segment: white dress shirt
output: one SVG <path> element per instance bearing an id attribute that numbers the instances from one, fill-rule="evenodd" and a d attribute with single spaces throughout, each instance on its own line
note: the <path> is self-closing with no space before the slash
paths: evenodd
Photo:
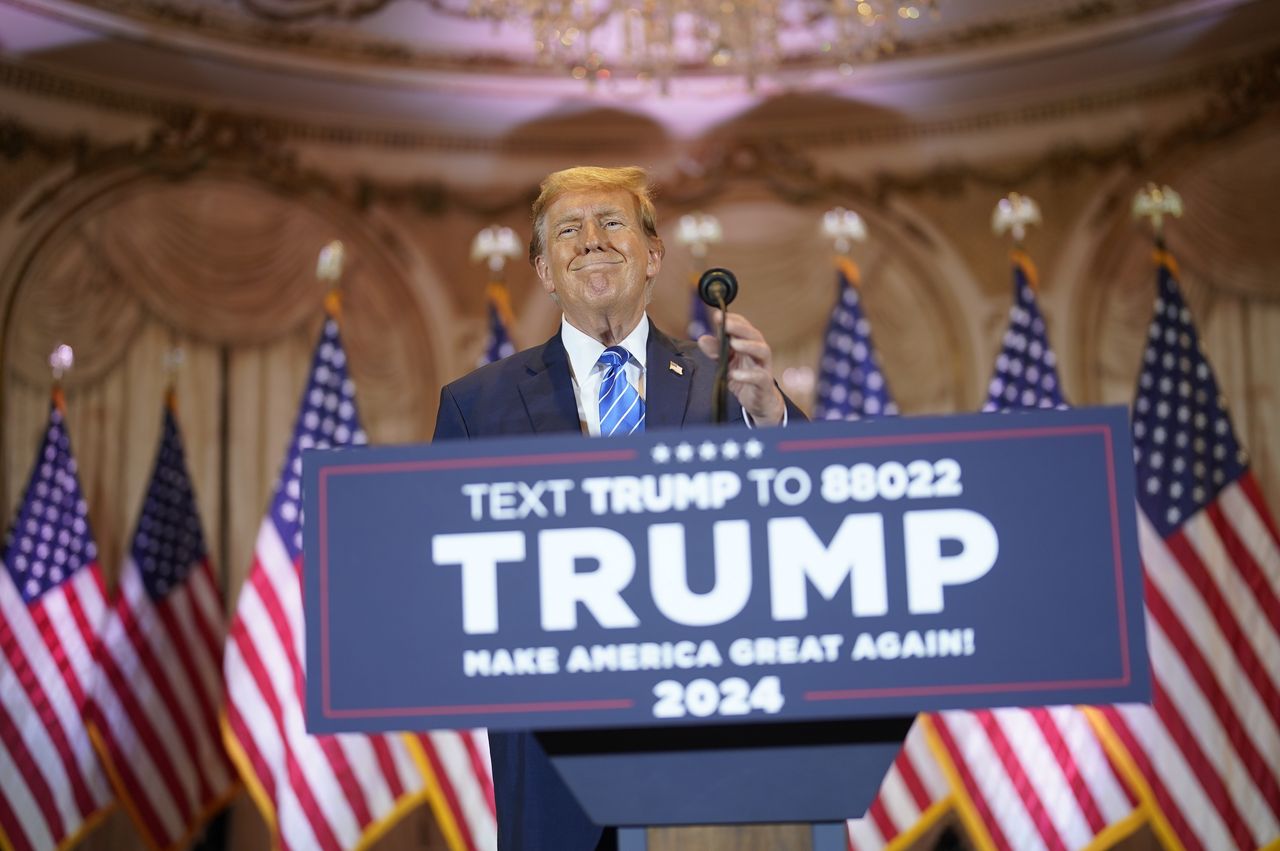
<path id="1" fill-rule="evenodd" d="M 592 436 L 600 435 L 599 392 L 605 369 L 599 363 L 599 359 L 606 347 L 596 339 L 578 329 L 562 316 L 561 337 L 568 356 L 580 423 L 584 432 Z M 628 381 L 636 388 L 643 400 L 645 396 L 645 366 L 650 323 L 646 312 L 634 330 L 619 344 L 630 354 L 624 369 Z"/>

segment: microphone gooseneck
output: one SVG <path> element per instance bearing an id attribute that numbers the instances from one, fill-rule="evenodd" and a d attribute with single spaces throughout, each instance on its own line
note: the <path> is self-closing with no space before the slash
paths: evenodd
<path id="1" fill-rule="evenodd" d="M 712 391 L 712 423 L 723 423 L 726 417 L 727 401 L 727 373 L 730 354 L 729 349 L 729 338 L 725 329 L 727 310 L 727 305 L 733 301 L 738 291 L 738 283 L 735 275 L 727 269 L 717 267 L 707 270 L 701 275 L 698 286 L 699 296 L 703 302 L 721 311 L 721 320 L 718 331 L 719 355 Z"/>

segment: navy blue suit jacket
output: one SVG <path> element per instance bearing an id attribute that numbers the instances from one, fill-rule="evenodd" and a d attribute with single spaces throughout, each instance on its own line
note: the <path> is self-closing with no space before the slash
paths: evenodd
<path id="1" fill-rule="evenodd" d="M 544 344 L 485 366 L 442 388 L 434 439 L 441 440 L 581 431 L 567 352 L 558 333 Z M 531 733 L 490 733 L 498 822 L 499 851 L 593 851 L 604 831 L 588 819 Z M 651 325 L 646 356 L 645 431 L 710 424 L 715 362 L 703 354 L 692 341 L 673 341 Z M 745 425 L 740 406 L 730 393 L 725 421 Z M 805 421 L 805 415 L 787 398 L 789 422 Z"/>

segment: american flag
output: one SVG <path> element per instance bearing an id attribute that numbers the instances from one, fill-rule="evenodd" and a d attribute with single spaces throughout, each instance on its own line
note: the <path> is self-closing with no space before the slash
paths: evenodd
<path id="1" fill-rule="evenodd" d="M 218 713 L 222 703 L 221 657 L 224 628 L 223 602 L 208 558 L 185 459 L 183 444 L 170 402 L 164 411 L 162 436 L 139 520 L 97 651 L 99 674 L 91 691 L 87 715 L 101 757 L 121 801 L 152 849 L 183 849 L 205 821 L 225 804 L 237 786 L 219 733 Z"/>
<path id="2" fill-rule="evenodd" d="M 868 851 L 890 847 L 903 847 L 952 809 L 953 799 L 949 782 L 928 740 L 927 721 L 922 715 L 914 722 L 865 817 L 847 821 L 848 848 L 852 851 Z"/>
<path id="3" fill-rule="evenodd" d="M 829 319 L 819 371 L 815 409 L 815 419 L 838 420 L 897 414 L 898 409 L 891 396 L 872 344 L 869 323 L 863 313 L 857 288 L 861 283 L 857 267 L 845 257 L 837 258 L 837 300 Z"/>
<path id="4" fill-rule="evenodd" d="M 438 730 L 414 735 L 415 754 L 427 784 L 427 794 L 438 825 L 451 851 L 495 851 L 497 844 L 496 810 L 487 733 L 485 729 L 467 730 Z"/>
<path id="5" fill-rule="evenodd" d="M 1215 377 L 1201 349 L 1191 316 L 1179 290 L 1173 257 L 1158 251 L 1158 292 L 1135 400 L 1132 423 L 1137 471 L 1140 546 L 1145 570 L 1146 619 L 1153 680 L 1153 706 L 1123 705 L 1102 710 L 1097 716 L 1127 753 L 1126 763 L 1154 816 L 1154 828 L 1166 845 L 1190 850 L 1253 849 L 1280 841 L 1280 538 L 1233 430 Z"/>
<path id="6" fill-rule="evenodd" d="M 354 385 L 347 372 L 346 355 L 340 339 L 335 305 L 326 319 L 316 349 L 285 463 L 256 543 L 254 562 L 239 595 L 223 656 L 227 698 L 223 740 L 274 836 L 274 844 L 283 849 L 350 849 L 369 841 L 425 797 L 425 783 L 412 755 L 412 741 L 403 735 L 307 735 L 304 719 L 304 633 L 301 585 L 302 554 L 301 451 L 305 448 L 364 444 L 366 440 L 355 406 Z"/>
<path id="7" fill-rule="evenodd" d="M 999 849 L 1077 849 L 1087 846 L 1103 833 L 1114 840 L 1138 827 L 1144 816 L 1082 710 L 1072 706 L 941 712 L 931 720 L 965 791 L 961 803 L 990 846 Z M 1038 278 L 1030 259 L 1021 250 L 1012 253 L 1014 301 L 983 411 L 1066 407 L 1044 321 L 1033 290 Z"/>
<path id="8" fill-rule="evenodd" d="M 93 826 L 112 801 L 111 791 L 80 714 L 94 675 L 93 648 L 107 609 L 103 580 L 66 428 L 60 393 L 56 391 L 45 434 L 15 520 L 5 540 L 0 585 L 0 789 L 0 845 L 19 851 L 68 847 Z"/>
<path id="9" fill-rule="evenodd" d="M 1009 321 L 988 387 L 988 396 L 982 410 L 986 412 L 1019 408 L 1059 408 L 1066 407 L 1056 369 L 1056 357 L 1048 342 L 1046 326 L 1033 291 L 1038 284 L 1038 275 L 1030 259 L 1024 252 L 1016 250 L 1012 254 L 1013 267 L 1014 301 L 1009 313 Z"/>
<path id="10" fill-rule="evenodd" d="M 486 295 L 488 318 L 488 332 L 484 350 L 478 365 L 482 366 L 509 356 L 515 353 L 515 348 L 510 336 L 509 329 L 513 323 L 509 293 L 505 285 L 496 281 L 488 285 Z"/>
<path id="11" fill-rule="evenodd" d="M 854 851 L 870 851 L 909 842 L 952 808 L 951 788 L 926 736 L 925 722 L 916 719 L 864 818 L 847 820 L 848 847 Z M 835 419 L 897 414 L 897 408 L 879 369 L 866 320 L 861 311 L 856 286 L 859 272 L 852 262 L 840 257 L 837 262 L 839 296 L 830 320 L 819 385 L 818 416 Z"/>
<path id="12" fill-rule="evenodd" d="M 487 730 L 479 728 L 467 730 L 438 730 L 414 735 L 415 754 L 426 780 L 429 800 L 438 825 L 452 851 L 493 851 L 497 844 L 496 807 Z M 489 284 L 488 293 L 490 330 L 485 352 L 480 361 L 482 366 L 508 356 L 514 352 L 507 330 L 513 322 L 508 292 L 502 283 Z"/>

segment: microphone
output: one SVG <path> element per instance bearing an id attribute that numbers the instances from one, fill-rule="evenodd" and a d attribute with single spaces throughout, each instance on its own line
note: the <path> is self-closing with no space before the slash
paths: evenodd
<path id="1" fill-rule="evenodd" d="M 718 267 L 709 269 L 702 274 L 699 280 L 698 289 L 701 300 L 708 305 L 722 309 L 734 300 L 738 292 L 738 283 L 736 277 L 730 270 Z"/>
<path id="2" fill-rule="evenodd" d="M 698 290 L 701 300 L 708 305 L 721 310 L 721 320 L 717 335 L 719 346 L 719 357 L 713 382 L 712 395 L 712 423 L 724 423 L 727 406 L 727 373 L 730 356 L 729 338 L 725 329 L 725 320 L 727 312 L 727 305 L 733 301 L 738 292 L 738 283 L 735 275 L 727 269 L 717 267 L 706 270 L 699 279 Z"/>

